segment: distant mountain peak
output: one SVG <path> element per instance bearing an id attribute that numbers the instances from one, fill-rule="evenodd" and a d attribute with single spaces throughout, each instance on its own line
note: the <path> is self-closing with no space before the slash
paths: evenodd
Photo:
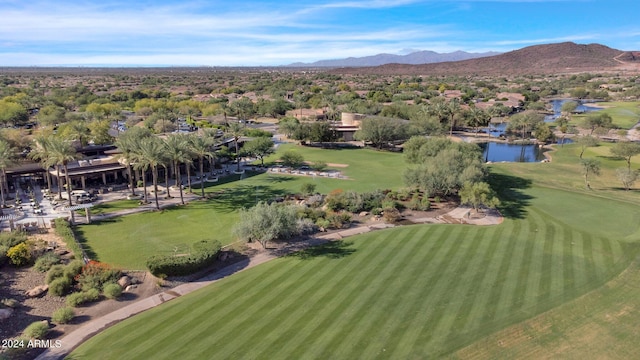
<path id="1" fill-rule="evenodd" d="M 444 62 L 465 60 L 497 55 L 500 52 L 470 53 L 462 51 L 457 51 L 449 53 L 439 53 L 427 50 L 413 51 L 405 55 L 398 55 L 383 53 L 375 55 L 362 57 L 352 57 L 341 59 L 322 60 L 310 63 L 306 63 L 298 62 L 286 66 L 294 67 L 359 67 L 378 66 L 388 64 L 406 64 L 415 65 Z"/>

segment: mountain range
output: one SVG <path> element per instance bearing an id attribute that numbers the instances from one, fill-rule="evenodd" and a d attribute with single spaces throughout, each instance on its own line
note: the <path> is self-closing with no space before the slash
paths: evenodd
<path id="1" fill-rule="evenodd" d="M 370 56 L 360 57 L 351 57 L 343 59 L 322 60 L 311 63 L 307 63 L 297 62 L 286 66 L 291 67 L 358 67 L 377 66 L 394 63 L 399 64 L 414 64 L 412 65 L 422 64 L 457 61 L 492 56 L 499 54 L 499 52 L 471 53 L 463 51 L 457 51 L 449 53 L 440 53 L 427 50 L 414 52 L 404 55 L 397 55 L 384 53 Z"/>
<path id="2" fill-rule="evenodd" d="M 640 52 L 618 50 L 599 44 L 578 44 L 571 42 L 560 43 L 531 46 L 497 55 L 459 61 L 453 61 L 414 65 L 397 63 L 366 67 L 346 67 L 332 70 L 329 72 L 344 74 L 425 75 L 485 75 L 490 76 L 536 74 L 571 73 L 593 71 L 625 71 L 640 72 Z"/>

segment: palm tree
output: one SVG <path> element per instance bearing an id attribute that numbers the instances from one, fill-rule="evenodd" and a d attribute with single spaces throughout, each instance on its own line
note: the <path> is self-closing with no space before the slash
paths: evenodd
<path id="1" fill-rule="evenodd" d="M 205 196 L 204 191 L 204 160 L 209 159 L 213 161 L 215 158 L 215 154 L 211 151 L 211 147 L 213 143 L 212 139 L 208 137 L 193 135 L 189 135 L 189 141 L 190 149 L 193 155 L 198 157 L 199 161 L 199 169 L 201 181 L 201 195 L 204 199 Z"/>
<path id="2" fill-rule="evenodd" d="M 130 184 L 131 194 L 135 196 L 135 177 L 134 172 L 132 169 L 134 153 L 138 144 L 143 138 L 151 136 L 151 131 L 146 128 L 135 127 L 119 135 L 116 141 L 116 145 L 121 152 L 120 157 L 121 161 L 126 165 Z"/>
<path id="3" fill-rule="evenodd" d="M 41 166 L 46 170 L 47 187 L 50 193 L 52 189 L 51 178 L 49 171 L 49 168 L 56 165 L 50 152 L 49 147 L 49 143 L 50 141 L 48 137 L 39 137 L 34 139 L 35 146 L 34 147 L 29 154 L 32 159 L 40 161 Z"/>
<path id="4" fill-rule="evenodd" d="M 73 206 L 71 194 L 71 184 L 68 169 L 68 164 L 80 158 L 80 154 L 78 154 L 75 148 L 68 141 L 55 137 L 51 137 L 49 140 L 49 150 L 51 151 L 52 161 L 54 161 L 57 167 L 58 177 L 59 180 L 59 167 L 62 166 L 65 174 L 65 181 L 69 207 Z M 75 221 L 74 211 L 70 210 L 71 216 L 72 225 Z M 59 193 L 61 196 L 61 189 L 59 189 Z"/>
<path id="5" fill-rule="evenodd" d="M 14 148 L 6 141 L 0 139 L 0 194 L 1 200 L 0 205 L 0 214 L 2 214 L 2 210 L 5 206 L 5 188 L 8 188 L 6 184 L 6 169 L 15 163 L 16 153 Z"/>
<path id="6" fill-rule="evenodd" d="M 183 135 L 170 135 L 164 140 L 165 154 L 167 160 L 171 162 L 173 166 L 176 178 L 175 181 L 175 186 L 179 188 L 181 203 L 184 204 L 183 192 L 182 188 L 180 166 L 181 163 L 186 163 L 190 158 L 188 138 Z"/>
<path id="7" fill-rule="evenodd" d="M 165 150 L 162 141 L 154 136 L 142 139 L 139 143 L 139 145 L 134 154 L 134 162 L 138 165 L 136 166 L 144 171 L 150 168 L 152 171 L 152 176 L 155 199 L 156 209 L 160 210 L 158 198 L 158 166 L 162 166 L 164 159 L 163 153 Z M 145 193 L 145 202 L 147 201 L 146 196 L 146 190 Z M 145 184 L 145 190 L 146 188 L 146 182 Z"/>
<path id="8" fill-rule="evenodd" d="M 239 146 L 238 141 L 240 137 L 241 137 L 243 133 L 243 129 L 241 125 L 239 123 L 233 122 L 235 123 L 230 123 L 228 127 L 227 128 L 227 134 L 233 137 L 235 145 L 235 152 L 237 164 L 237 170 L 239 173 L 240 169 Z"/>
<path id="9" fill-rule="evenodd" d="M 80 142 L 80 146 L 83 147 L 87 145 L 89 136 L 90 135 L 90 131 L 87 125 L 84 121 L 73 121 L 66 124 L 64 133 L 65 133 L 67 137 L 71 140 L 77 140 Z"/>

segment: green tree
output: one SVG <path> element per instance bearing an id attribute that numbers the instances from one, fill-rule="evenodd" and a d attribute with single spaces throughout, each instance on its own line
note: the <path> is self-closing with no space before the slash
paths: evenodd
<path id="1" fill-rule="evenodd" d="M 461 203 L 471 205 L 477 213 L 480 211 L 480 207 L 483 206 L 490 208 L 494 208 L 499 205 L 500 202 L 495 193 L 486 182 L 465 182 L 460 190 L 459 194 L 461 199 Z"/>
<path id="2" fill-rule="evenodd" d="M 589 176 L 592 175 L 596 176 L 600 175 L 600 164 L 598 160 L 590 158 L 581 159 L 582 170 L 585 182 L 585 186 L 589 189 L 591 189 L 589 182 Z"/>
<path id="3" fill-rule="evenodd" d="M 590 135 L 592 135 L 596 130 L 601 129 L 605 130 L 609 129 L 613 127 L 612 120 L 611 116 L 609 114 L 601 112 L 593 112 L 588 115 L 584 120 L 581 126 L 587 129 L 590 129 Z"/>
<path id="4" fill-rule="evenodd" d="M 151 169 L 152 173 L 152 178 L 155 200 L 156 209 L 160 210 L 158 198 L 158 167 L 164 165 L 164 148 L 162 140 L 154 136 L 150 136 L 142 139 L 136 149 L 133 158 L 136 167 L 143 171 L 143 183 L 145 180 L 144 171 Z M 146 187 L 145 183 L 145 202 L 147 202 Z"/>
<path id="5" fill-rule="evenodd" d="M 1 200 L 0 205 L 0 214 L 2 214 L 2 208 L 5 208 L 6 195 L 5 191 L 8 190 L 6 174 L 6 170 L 15 163 L 16 159 L 16 153 L 14 148 L 12 148 L 8 142 L 0 138 L 0 196 Z"/>
<path id="6" fill-rule="evenodd" d="M 204 174 L 204 163 L 205 159 L 209 159 L 212 163 L 215 158 L 215 154 L 212 150 L 213 142 L 213 138 L 205 136 L 189 135 L 189 143 L 190 149 L 192 154 L 198 158 L 200 178 L 201 180 L 201 195 L 203 199 L 205 197 L 204 186 L 205 177 Z M 213 164 L 211 164 L 211 168 L 213 169 Z"/>
<path id="7" fill-rule="evenodd" d="M 575 137 L 575 142 L 580 146 L 581 150 L 580 155 L 579 153 L 579 157 L 581 160 L 586 149 L 586 148 L 590 147 L 594 147 L 598 146 L 598 139 L 590 135 L 584 135 L 586 136 Z"/>
<path id="8" fill-rule="evenodd" d="M 289 167 L 298 167 L 304 164 L 304 159 L 302 155 L 296 151 L 292 150 L 286 150 L 280 157 L 280 159 L 283 165 Z"/>
<path id="9" fill-rule="evenodd" d="M 68 167 L 68 163 L 78 160 L 81 156 L 72 145 L 67 141 L 54 136 L 49 139 L 49 150 L 51 151 L 52 161 L 55 161 L 58 167 L 58 184 L 59 182 L 59 166 L 63 166 L 65 177 L 65 181 L 69 207 L 73 206 L 71 193 L 72 187 L 69 175 Z M 70 211 L 71 215 L 71 224 L 75 222 L 75 211 Z"/>
<path id="10" fill-rule="evenodd" d="M 166 159 L 172 163 L 175 175 L 175 186 L 178 187 L 181 201 L 181 204 L 184 204 L 183 189 L 182 189 L 180 165 L 191 160 L 189 149 L 189 145 L 188 138 L 181 134 L 176 134 L 170 135 L 164 140 L 164 154 Z M 167 182 L 167 188 L 170 186 Z"/>
<path id="11" fill-rule="evenodd" d="M 90 135 L 90 130 L 85 121 L 76 120 L 64 124 L 59 127 L 58 131 L 58 135 L 68 140 L 75 140 L 79 141 L 81 147 L 87 146 Z"/>
<path id="12" fill-rule="evenodd" d="M 121 162 L 123 162 L 127 168 L 130 185 L 131 195 L 135 196 L 135 186 L 136 188 L 135 179 L 136 177 L 133 170 L 134 155 L 141 140 L 152 135 L 150 129 L 138 127 L 134 127 L 119 135 L 116 141 L 116 145 L 121 153 L 119 156 Z"/>
<path id="13" fill-rule="evenodd" d="M 0 100 L 0 124 L 5 125 L 20 125 L 28 121 L 28 114 L 26 109 L 20 104 L 15 102 L 4 100 Z"/>
<path id="14" fill-rule="evenodd" d="M 241 239 L 247 241 L 257 241 L 266 249 L 268 242 L 278 239 L 286 239 L 299 234 L 299 229 L 297 215 L 298 207 L 291 205 L 284 205 L 276 203 L 268 204 L 264 202 L 260 202 L 251 208 L 240 210 L 240 220 L 232 231 Z"/>
<path id="15" fill-rule="evenodd" d="M 618 178 L 622 183 L 626 191 L 627 190 L 628 191 L 638 179 L 638 172 L 632 170 L 628 168 L 619 168 L 616 170 L 616 174 Z"/>
<path id="16" fill-rule="evenodd" d="M 491 115 L 486 111 L 480 108 L 472 106 L 469 110 L 465 112 L 465 116 L 467 125 L 473 127 L 475 131 L 476 137 L 480 127 L 484 127 L 488 125 L 491 119 Z"/>
<path id="17" fill-rule="evenodd" d="M 640 154 L 640 144 L 634 142 L 630 142 L 626 141 L 627 142 L 619 142 L 613 145 L 610 150 L 614 156 L 623 158 L 627 163 L 627 168 L 630 172 L 631 168 L 631 158 L 636 155 Z"/>
<path id="18" fill-rule="evenodd" d="M 554 136 L 554 135 L 550 128 L 546 123 L 542 122 L 536 125 L 535 130 L 535 136 L 538 141 L 544 143 L 553 140 Z"/>
<path id="19" fill-rule="evenodd" d="M 409 134 L 408 124 L 402 121 L 385 118 L 373 117 L 375 118 L 367 118 L 362 121 L 360 130 L 356 131 L 355 136 L 356 139 L 362 141 L 369 142 L 374 146 L 380 149 L 391 142 L 398 140 L 406 139 Z"/>
<path id="20" fill-rule="evenodd" d="M 56 162 L 51 153 L 50 148 L 49 141 L 50 143 L 49 137 L 36 137 L 33 141 L 34 145 L 29 155 L 33 160 L 39 161 L 45 172 L 47 183 L 47 189 L 51 192 L 52 189 L 51 178 L 49 171 L 49 168 L 55 166 Z M 59 178 L 59 172 L 58 174 L 58 180 Z"/>
<path id="21" fill-rule="evenodd" d="M 234 139 L 235 150 L 235 154 L 237 165 L 237 171 L 240 172 L 240 164 L 239 141 L 240 137 L 244 134 L 244 130 L 241 124 L 237 122 L 231 122 L 226 129 L 226 133 Z"/>
<path id="22" fill-rule="evenodd" d="M 269 138 L 264 137 L 260 137 L 245 143 L 244 148 L 245 152 L 261 160 L 261 165 L 264 166 L 264 158 L 275 151 L 273 141 Z"/>
<path id="23" fill-rule="evenodd" d="M 519 113 L 511 117 L 507 126 L 507 130 L 512 131 L 521 131 L 521 136 L 524 140 L 528 134 L 539 124 L 543 122 L 544 116 L 536 112 L 530 111 L 524 111 L 526 112 Z"/>

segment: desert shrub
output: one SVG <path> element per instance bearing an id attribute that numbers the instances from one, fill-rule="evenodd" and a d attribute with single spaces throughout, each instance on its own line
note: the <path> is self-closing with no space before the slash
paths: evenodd
<path id="1" fill-rule="evenodd" d="M 54 265 L 60 263 L 60 258 L 56 253 L 48 252 L 43 255 L 37 258 L 34 265 L 35 270 L 42 272 L 46 272 Z"/>
<path id="2" fill-rule="evenodd" d="M 311 207 L 317 207 L 321 206 L 324 200 L 324 199 L 323 195 L 319 194 L 314 194 L 316 195 L 309 196 L 307 199 L 306 204 Z"/>
<path id="3" fill-rule="evenodd" d="M 346 212 L 342 212 L 338 213 L 332 213 L 328 214 L 326 218 L 329 222 L 333 228 L 339 229 L 343 227 L 345 223 L 346 224 L 349 224 L 351 220 L 351 214 Z"/>
<path id="4" fill-rule="evenodd" d="M 71 294 L 66 298 L 66 302 L 68 306 L 76 307 L 85 303 L 94 301 L 98 300 L 100 296 L 100 290 L 93 288 L 86 291 Z"/>
<path id="5" fill-rule="evenodd" d="M 311 168 L 316 171 L 323 171 L 327 168 L 327 164 L 324 162 L 320 161 L 316 161 L 311 164 Z"/>
<path id="6" fill-rule="evenodd" d="M 72 279 L 73 279 L 81 273 L 83 268 L 85 264 L 84 261 L 80 260 L 76 260 L 72 261 L 64 267 L 64 276 L 68 277 Z"/>
<path id="7" fill-rule="evenodd" d="M 321 218 L 323 218 L 326 214 L 326 212 L 320 209 L 314 208 L 304 207 L 300 207 L 299 212 L 298 210 L 297 216 L 300 218 L 305 218 L 310 219 L 315 222 L 316 221 Z"/>
<path id="8" fill-rule="evenodd" d="M 393 223 L 397 222 L 400 218 L 400 213 L 397 209 L 393 208 L 385 208 L 383 214 L 383 218 L 385 222 L 389 223 Z"/>
<path id="9" fill-rule="evenodd" d="M 0 246 L 6 246 L 8 249 L 21 243 L 27 241 L 27 237 L 26 233 L 22 232 L 4 232 L 0 234 Z"/>
<path id="10" fill-rule="evenodd" d="M 247 241 L 257 241 L 261 243 L 263 247 L 266 247 L 267 242 L 279 239 L 288 239 L 298 234 L 296 225 L 299 206 L 279 204 L 275 203 L 269 204 L 262 202 L 258 202 L 253 208 L 240 210 L 240 220 L 234 227 L 233 232 L 241 239 Z"/>
<path id="11" fill-rule="evenodd" d="M 412 197 L 410 201 L 409 200 L 408 208 L 412 210 L 419 210 L 421 206 L 421 201 L 420 197 L 418 193 L 415 193 Z"/>
<path id="12" fill-rule="evenodd" d="M 330 191 L 325 200 L 328 208 L 334 211 L 338 211 L 346 208 L 346 200 L 344 192 L 341 188 Z"/>
<path id="13" fill-rule="evenodd" d="M 53 265 L 47 272 L 47 273 L 45 277 L 45 284 L 49 284 L 56 279 L 64 276 L 64 272 L 65 268 L 63 265 Z"/>
<path id="14" fill-rule="evenodd" d="M 318 218 L 315 223 L 317 227 L 324 231 L 330 227 L 331 225 L 330 221 L 324 218 Z"/>
<path id="15" fill-rule="evenodd" d="M 48 295 L 53 296 L 62 296 L 68 291 L 72 284 L 72 280 L 70 278 L 63 276 L 57 278 L 49 283 Z"/>
<path id="16" fill-rule="evenodd" d="M 153 275 L 158 276 L 162 275 L 169 276 L 179 276 L 192 274 L 214 264 L 221 247 L 220 242 L 215 240 L 203 240 L 193 245 L 193 250 L 191 254 L 186 256 L 178 256 L 156 255 L 147 259 L 146 266 Z"/>
<path id="17" fill-rule="evenodd" d="M 38 321 L 30 324 L 22 333 L 27 337 L 33 339 L 43 339 L 46 335 L 49 330 L 49 325 L 44 322 Z"/>
<path id="18" fill-rule="evenodd" d="M 109 283 L 104 285 L 103 294 L 109 299 L 115 299 L 119 297 L 122 293 L 122 288 L 119 284 L 115 283 Z"/>
<path id="19" fill-rule="evenodd" d="M 295 168 L 299 167 L 304 164 L 304 158 L 301 154 L 294 150 L 288 150 L 281 154 L 280 159 L 283 165 L 287 167 L 291 167 Z"/>
<path id="20" fill-rule="evenodd" d="M 101 289 L 104 284 L 111 282 L 116 282 L 121 276 L 121 271 L 113 268 L 107 264 L 95 261 L 91 261 L 84 266 L 80 274 L 76 276 L 78 283 L 83 291 L 87 291 L 90 289 Z"/>
<path id="21" fill-rule="evenodd" d="M 16 308 L 19 304 L 20 303 L 16 300 L 12 298 L 5 298 L 1 300 L 2 305 L 3 305 L 10 308 Z"/>
<path id="22" fill-rule="evenodd" d="M 380 207 L 376 207 L 378 208 L 375 208 L 371 210 L 371 214 L 374 215 L 379 216 L 377 215 L 382 215 L 383 211 L 384 210 Z"/>
<path id="23" fill-rule="evenodd" d="M 303 219 L 298 219 L 296 225 L 298 234 L 311 234 L 316 232 L 317 228 L 314 221 L 310 219 L 306 218 L 301 218 Z"/>
<path id="24" fill-rule="evenodd" d="M 51 318 L 53 322 L 60 324 L 65 324 L 69 322 L 75 316 L 75 312 L 73 308 L 69 307 L 64 307 L 58 309 L 54 311 Z"/>
<path id="25" fill-rule="evenodd" d="M 388 209 L 397 209 L 398 207 L 398 203 L 395 201 L 393 200 L 387 199 L 383 201 L 382 202 L 381 206 L 385 211 Z"/>
<path id="26" fill-rule="evenodd" d="M 13 265 L 20 266 L 28 265 L 31 261 L 31 252 L 29 247 L 26 243 L 22 242 L 10 248 L 7 252 L 7 256 L 10 260 Z"/>

